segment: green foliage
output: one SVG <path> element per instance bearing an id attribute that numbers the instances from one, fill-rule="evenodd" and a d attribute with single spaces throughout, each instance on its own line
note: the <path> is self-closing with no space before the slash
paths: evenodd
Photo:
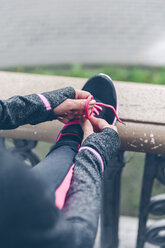
<path id="1" fill-rule="evenodd" d="M 123 171 L 122 179 L 121 196 L 121 213 L 124 215 L 137 216 L 138 214 L 139 202 L 140 198 L 140 194 L 143 171 L 144 163 L 144 158 L 145 154 L 141 153 L 129 152 L 127 152 L 126 159 L 127 162 Z"/>
<path id="2" fill-rule="evenodd" d="M 138 216 L 141 189 L 142 181 L 144 166 L 145 158 L 145 154 L 143 153 L 127 152 L 126 159 L 127 162 L 123 171 L 122 177 L 121 196 L 121 212 L 123 215 Z M 161 184 L 158 180 L 155 180 L 152 192 L 152 196 L 160 194 L 163 194 L 165 190 L 165 186 Z"/>
<path id="3" fill-rule="evenodd" d="M 88 78 L 95 74 L 102 72 L 110 76 L 113 80 L 122 81 L 142 82 L 156 84 L 165 84 L 165 67 L 150 67 L 130 66 L 126 66 L 104 65 L 92 65 L 94 66 L 88 65 L 74 64 L 70 66 L 68 65 L 43 66 L 31 67 L 21 67 L 6 69 L 8 71 L 12 71 L 29 73 L 33 73 L 47 75 L 56 75 Z"/>

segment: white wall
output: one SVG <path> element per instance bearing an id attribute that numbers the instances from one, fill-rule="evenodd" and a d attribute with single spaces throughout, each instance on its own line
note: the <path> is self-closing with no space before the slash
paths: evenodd
<path id="1" fill-rule="evenodd" d="M 23 65 L 41 65 L 65 63 L 115 63 L 165 65 L 165 0 L 66 0 L 0 0 L 0 68 Z"/>

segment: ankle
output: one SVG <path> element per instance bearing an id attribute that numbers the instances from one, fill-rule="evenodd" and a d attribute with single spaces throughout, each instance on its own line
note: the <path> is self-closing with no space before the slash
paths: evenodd
<path id="1" fill-rule="evenodd" d="M 79 144 L 81 144 L 83 137 L 83 131 L 79 123 L 80 122 L 72 122 L 65 124 L 64 128 L 61 131 L 58 136 L 56 143 L 63 142 L 73 141 Z"/>

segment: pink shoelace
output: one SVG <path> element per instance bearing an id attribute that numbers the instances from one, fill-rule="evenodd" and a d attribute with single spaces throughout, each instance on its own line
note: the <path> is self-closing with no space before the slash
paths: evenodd
<path id="1" fill-rule="evenodd" d="M 96 102 L 96 103 L 91 109 L 90 115 L 89 112 L 89 105 L 91 100 L 94 100 L 94 97 L 91 95 L 90 95 L 87 100 L 86 104 L 85 109 L 86 118 L 89 119 L 90 119 L 90 116 L 94 116 L 96 114 L 98 117 L 99 115 L 99 114 L 98 110 L 102 111 L 103 110 L 101 106 L 102 106 L 112 109 L 118 122 L 123 124 L 126 125 L 118 116 L 115 109 L 112 105 L 105 104 L 100 102 Z"/>

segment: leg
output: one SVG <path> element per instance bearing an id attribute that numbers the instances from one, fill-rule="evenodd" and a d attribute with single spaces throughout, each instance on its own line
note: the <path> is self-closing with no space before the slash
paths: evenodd
<path id="1" fill-rule="evenodd" d="M 74 244 L 73 248 L 92 248 L 94 243 L 97 231 L 98 224 L 98 220 L 101 210 L 101 204 L 102 182 L 102 173 L 97 164 L 98 162 L 97 158 L 92 158 L 87 161 L 90 156 L 90 151 L 84 150 L 77 154 L 73 177 L 63 210 L 64 216 L 68 225 L 72 228 L 74 235 L 74 240 L 75 244 Z"/>
<path id="2" fill-rule="evenodd" d="M 63 206 L 64 201 L 66 196 L 66 194 L 69 188 L 73 170 L 74 164 L 73 166 L 75 155 L 77 154 L 81 139 L 82 135 L 82 130 L 80 126 L 81 125 L 76 124 L 74 125 L 67 125 L 62 131 L 63 134 L 67 134 L 68 135 L 63 135 L 59 140 L 54 146 L 44 160 L 42 161 L 32 169 L 34 174 L 35 174 L 40 177 L 41 180 L 45 183 L 47 187 L 47 191 L 52 193 L 54 198 L 56 192 L 56 206 L 57 206 L 61 209 Z M 73 134 L 79 134 L 79 138 Z"/>
<path id="3" fill-rule="evenodd" d="M 113 130 L 104 129 L 102 133 L 98 134 L 94 133 L 87 138 L 84 143 L 80 151 L 76 156 L 74 174 L 72 182 L 65 204 L 63 211 L 65 216 L 66 220 L 72 228 L 75 233 L 75 237 L 76 247 L 84 247 L 89 248 L 93 247 L 98 225 L 98 219 L 101 212 L 102 186 L 102 181 L 103 175 L 102 166 L 101 160 L 99 160 L 98 151 L 103 159 L 105 167 L 114 165 L 109 163 L 111 158 L 114 156 L 119 146 L 119 139 L 116 132 Z"/>
<path id="4" fill-rule="evenodd" d="M 47 157 L 33 168 L 33 172 L 39 174 L 41 179 L 43 180 L 47 183 L 48 189 L 48 190 L 53 191 L 58 188 L 58 187 L 61 183 L 67 174 L 73 164 L 75 155 L 76 155 L 76 151 L 70 146 L 68 146 L 64 145 L 66 146 L 61 146 L 56 148 L 49 153 Z"/>
<path id="5" fill-rule="evenodd" d="M 72 225 L 77 235 L 74 236 L 79 240 L 76 241 L 77 247 L 92 247 L 94 242 L 98 224 L 98 218 L 101 211 L 102 185 L 102 172 L 99 167 L 97 158 L 90 156 L 91 148 L 89 152 L 84 150 L 77 154 L 73 178 L 70 190 L 69 191 L 63 211 L 65 215 L 67 221 Z M 117 110 L 117 99 L 115 89 L 113 84 L 111 80 L 107 75 L 99 74 L 89 79 L 83 89 L 89 91 L 97 100 L 111 105 Z M 113 134 L 109 136 L 109 140 L 106 140 L 108 134 L 105 132 L 104 136 L 101 135 L 101 139 L 97 140 L 97 135 L 98 134 L 93 134 L 96 139 L 93 140 L 92 144 L 87 144 L 93 148 L 99 146 L 98 153 L 103 155 L 103 158 L 107 154 L 107 159 L 105 162 L 105 167 L 110 157 L 114 156 L 119 141 L 117 137 L 113 138 Z M 110 124 L 115 123 L 115 117 L 114 113 L 110 110 L 104 109 L 99 117 L 106 119 Z M 100 131 L 107 126 L 108 122 L 104 127 L 103 122 L 93 123 Z M 88 131 L 89 131 L 89 126 L 87 127 Z M 108 155 L 107 153 L 108 149 L 109 151 Z M 112 148 L 109 150 L 110 146 Z M 95 155 L 98 154 L 94 152 Z M 85 135 L 85 128 L 84 133 Z M 103 139 L 105 142 L 104 144 Z"/>

